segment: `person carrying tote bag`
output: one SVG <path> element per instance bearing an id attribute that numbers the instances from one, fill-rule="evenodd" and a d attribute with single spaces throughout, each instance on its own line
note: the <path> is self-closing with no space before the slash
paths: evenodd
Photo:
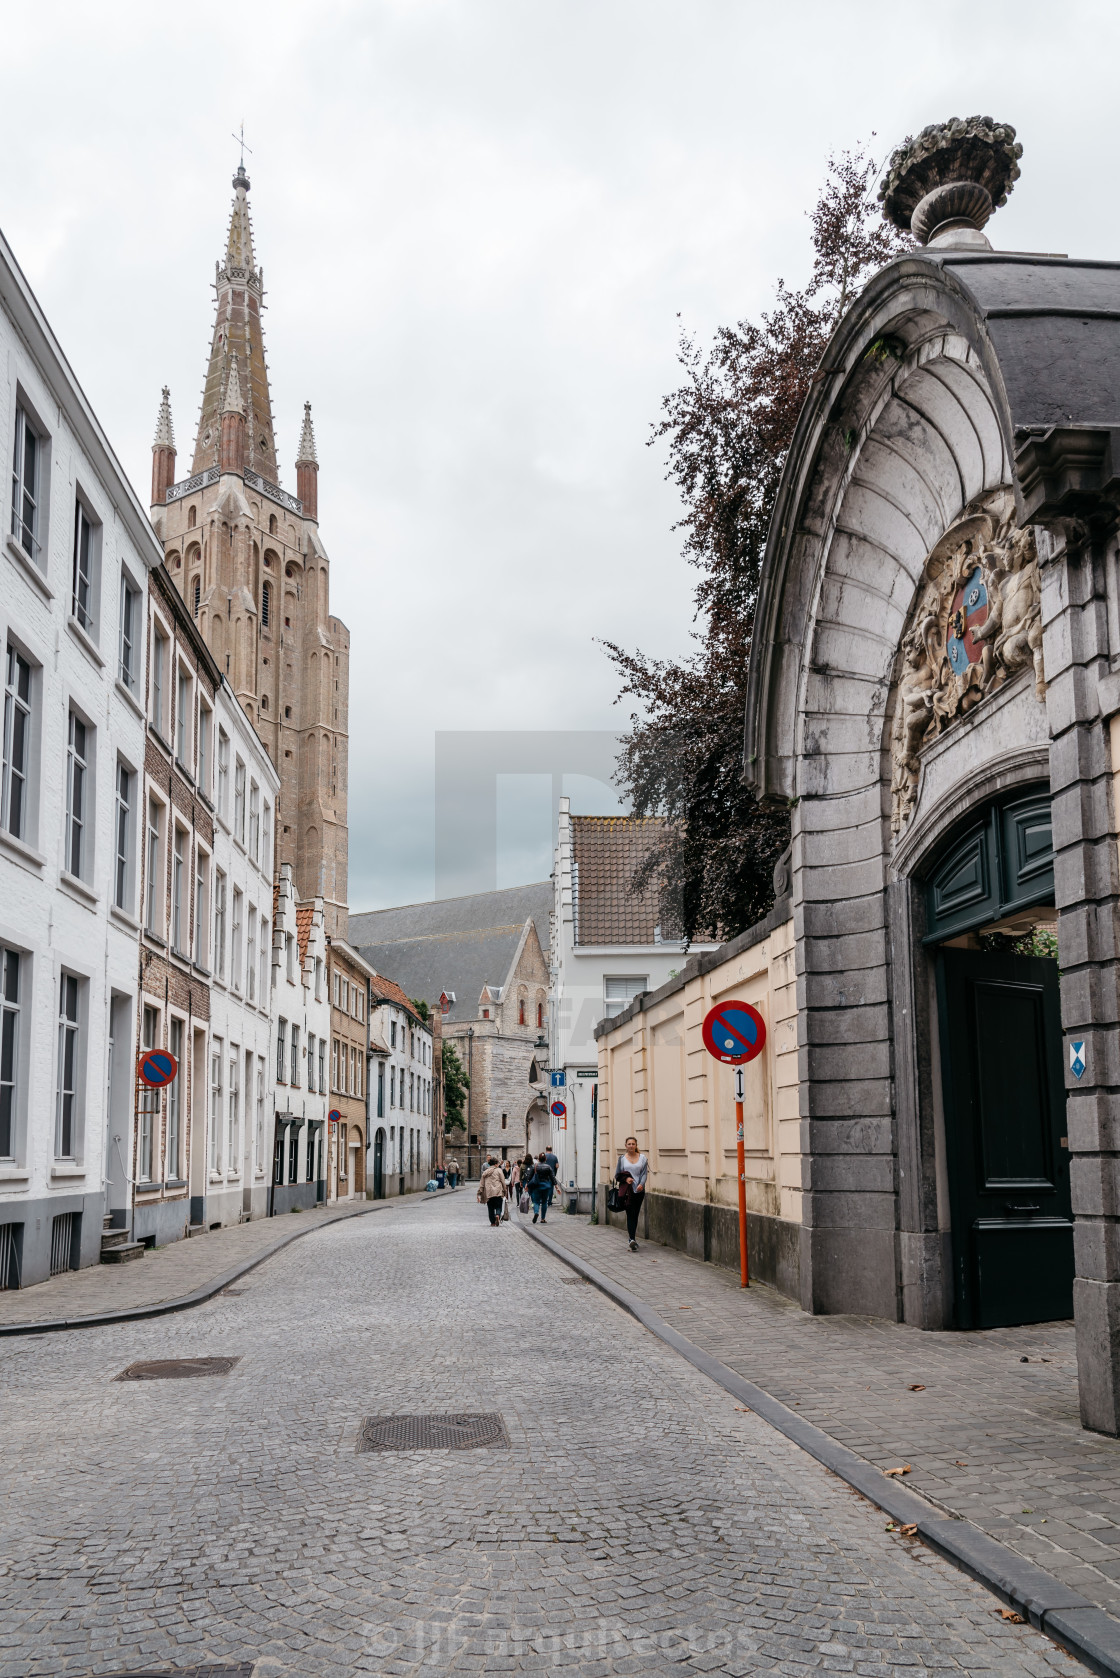
<path id="1" fill-rule="evenodd" d="M 636 1230 L 639 1216 L 643 1205 L 648 1175 L 648 1157 L 639 1151 L 636 1138 L 630 1136 L 626 1141 L 625 1151 L 620 1155 L 615 1174 L 618 1208 L 625 1211 L 627 1227 L 629 1250 L 637 1253 Z"/>
<path id="2" fill-rule="evenodd" d="M 495 1157 L 491 1156 L 482 1175 L 477 1198 L 487 1204 L 491 1227 L 498 1227 L 505 1202 L 505 1182 L 500 1166 Z"/>

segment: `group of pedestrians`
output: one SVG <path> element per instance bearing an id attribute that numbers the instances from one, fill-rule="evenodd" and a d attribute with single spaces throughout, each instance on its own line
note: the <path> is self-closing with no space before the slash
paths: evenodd
<path id="1" fill-rule="evenodd" d="M 535 1160 L 530 1151 L 522 1160 L 501 1160 L 490 1154 L 480 1180 L 478 1201 L 487 1205 L 491 1228 L 509 1219 L 509 1202 L 515 1200 L 522 1212 L 533 1206 L 533 1222 L 544 1224 L 555 1193 L 559 1163 L 557 1155 L 549 1149 L 540 1152 Z M 625 1212 L 629 1250 L 637 1252 L 636 1231 L 645 1196 L 649 1169 L 647 1156 L 640 1151 L 636 1137 L 628 1137 L 615 1172 L 615 1204 Z"/>
<path id="2" fill-rule="evenodd" d="M 535 1159 L 530 1151 L 523 1159 L 510 1162 L 490 1155 L 480 1180 L 478 1201 L 487 1205 L 491 1227 L 496 1227 L 509 1218 L 509 1201 L 516 1201 L 521 1211 L 527 1211 L 530 1204 L 533 1208 L 533 1223 L 544 1223 L 555 1192 L 559 1163 L 558 1157 L 550 1149 L 541 1152 Z"/>

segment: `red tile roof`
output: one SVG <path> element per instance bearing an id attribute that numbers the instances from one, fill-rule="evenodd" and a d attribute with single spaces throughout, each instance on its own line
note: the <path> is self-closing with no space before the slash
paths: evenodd
<path id="1" fill-rule="evenodd" d="M 402 1008 L 420 1023 L 424 1024 L 413 1003 L 399 985 L 381 974 L 370 981 L 372 995 L 375 1003 L 389 1002 Z"/>
<path id="2" fill-rule="evenodd" d="M 635 895 L 629 888 L 636 870 L 663 833 L 665 824 L 660 818 L 572 816 L 571 820 L 573 843 L 573 903 L 577 945 L 653 944 L 661 915 L 656 882 Z"/>
<path id="3" fill-rule="evenodd" d="M 305 906 L 297 905 L 296 915 L 297 921 L 297 937 L 300 963 L 304 962 L 306 958 L 310 933 L 314 915 L 314 909 L 312 905 Z"/>

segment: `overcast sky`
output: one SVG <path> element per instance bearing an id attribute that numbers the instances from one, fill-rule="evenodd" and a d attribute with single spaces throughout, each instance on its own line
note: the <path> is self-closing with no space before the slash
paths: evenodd
<path id="1" fill-rule="evenodd" d="M 809 266 L 806 218 L 829 152 L 871 137 L 878 157 L 929 121 L 981 112 L 1015 124 L 1025 148 L 1022 181 L 989 230 L 997 247 L 1120 256 L 1120 203 L 1113 165 L 1120 11 L 1114 4 L 940 3 L 937 7 L 732 0 L 336 0 L 242 11 L 225 4 L 6 4 L 2 22 L 0 222 L 145 505 L 159 387 L 170 384 L 182 476 L 188 468 L 212 318 L 212 266 L 224 247 L 238 124 L 244 119 L 256 246 L 269 300 L 265 323 L 282 477 L 291 490 L 302 400 L 312 400 L 320 455 L 320 528 L 332 560 L 332 607 L 351 627 L 350 904 L 358 910 L 432 895 L 434 738 L 437 730 L 614 729 L 626 720 L 598 636 L 668 656 L 687 650 L 694 576 L 679 558 L 675 499 L 647 437 L 662 395 L 675 384 L 678 319 L 700 335 L 765 307 L 779 274 L 798 284 Z M 548 871 L 540 830 L 552 792 L 539 780 L 502 783 L 498 795 L 501 884 Z"/>

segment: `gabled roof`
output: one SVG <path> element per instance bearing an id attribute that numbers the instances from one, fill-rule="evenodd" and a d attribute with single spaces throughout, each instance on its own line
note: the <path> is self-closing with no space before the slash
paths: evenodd
<path id="1" fill-rule="evenodd" d="M 457 995 L 448 1016 L 451 1021 L 476 1017 L 483 986 L 499 989 L 506 982 L 524 936 L 527 922 L 532 921 L 543 950 L 547 953 L 553 893 L 551 882 L 358 914 L 350 913 L 348 938 L 379 973 L 391 973 L 408 994 L 437 1007 L 442 990 Z"/>
<path id="2" fill-rule="evenodd" d="M 426 1025 L 411 1001 L 399 984 L 380 975 L 370 981 L 373 1000 L 375 1004 L 388 1003 L 401 1008 L 421 1025 Z"/>
<path id="3" fill-rule="evenodd" d="M 306 960 L 309 940 L 315 912 L 313 904 L 303 905 L 297 904 L 296 913 L 298 951 L 301 965 Z"/>
<path id="4" fill-rule="evenodd" d="M 661 912 L 656 881 L 636 896 L 629 887 L 639 865 L 664 835 L 665 823 L 659 818 L 571 816 L 574 934 L 576 945 L 652 945 L 657 941 Z"/>

